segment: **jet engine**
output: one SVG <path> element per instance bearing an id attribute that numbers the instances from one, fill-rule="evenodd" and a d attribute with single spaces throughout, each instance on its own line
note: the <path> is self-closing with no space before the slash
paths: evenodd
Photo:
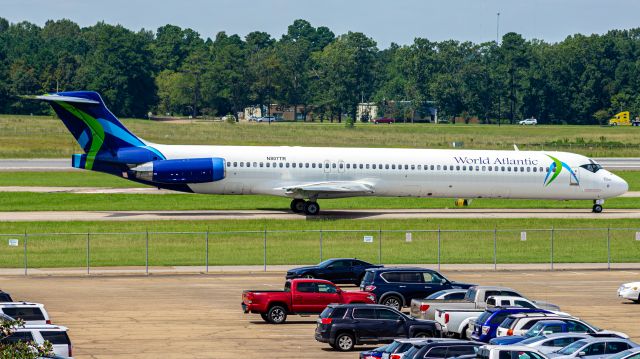
<path id="1" fill-rule="evenodd" d="M 195 158 L 193 159 L 182 159 L 160 160 L 148 162 L 135 167 L 130 170 L 130 176 L 139 179 L 152 182 L 168 184 L 177 184 L 200 183 L 212 182 L 221 180 L 225 178 L 225 161 L 221 158 Z"/>

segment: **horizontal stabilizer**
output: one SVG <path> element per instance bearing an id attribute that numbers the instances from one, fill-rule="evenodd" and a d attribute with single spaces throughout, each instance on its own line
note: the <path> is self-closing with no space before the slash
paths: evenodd
<path id="1" fill-rule="evenodd" d="M 96 104 L 100 104 L 100 102 L 93 100 L 79 97 L 63 96 L 55 94 L 50 95 L 46 95 L 38 96 L 34 97 L 39 100 L 50 101 L 58 101 L 72 103 Z"/>

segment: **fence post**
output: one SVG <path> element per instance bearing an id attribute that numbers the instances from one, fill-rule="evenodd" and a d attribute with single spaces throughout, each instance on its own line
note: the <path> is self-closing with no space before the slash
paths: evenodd
<path id="1" fill-rule="evenodd" d="M 26 231 L 25 229 L 24 238 L 24 275 L 27 276 L 28 274 L 28 270 L 27 249 L 27 242 L 28 236 Z"/>
<path id="2" fill-rule="evenodd" d="M 87 275 L 91 274 L 90 273 L 90 234 L 91 233 L 87 232 L 87 254 L 86 252 L 87 260 Z"/>
<path id="3" fill-rule="evenodd" d="M 265 227 L 264 231 L 264 235 L 263 240 L 264 240 L 263 249 L 263 258 L 264 266 L 263 271 L 266 272 L 267 270 L 267 230 Z"/>
<path id="4" fill-rule="evenodd" d="M 554 226 L 552 226 L 551 229 L 551 238 L 550 261 L 550 268 L 553 272 L 554 268 Z"/>
<path id="5" fill-rule="evenodd" d="M 494 265 L 494 271 L 497 270 L 497 227 L 494 227 Z"/>
<path id="6" fill-rule="evenodd" d="M 441 267 L 441 234 L 440 225 L 438 226 L 437 239 L 437 246 L 438 244 L 437 253 L 437 261 L 438 271 L 440 271 Z"/>
<path id="7" fill-rule="evenodd" d="M 320 249 L 320 262 L 324 261 L 323 260 L 323 232 L 321 228 L 320 231 Z"/>
<path id="8" fill-rule="evenodd" d="M 205 234 L 205 272 L 208 273 L 209 269 L 209 233 L 208 228 Z"/>
<path id="9" fill-rule="evenodd" d="M 379 259 L 378 261 L 381 266 L 382 264 L 382 230 L 383 229 L 379 228 Z"/>
<path id="10" fill-rule="evenodd" d="M 149 233 L 147 229 L 146 234 L 146 243 L 145 262 L 145 272 L 147 276 L 149 273 Z"/>
<path id="11" fill-rule="evenodd" d="M 608 253 L 607 269 L 610 270 L 611 268 L 611 257 L 610 238 L 610 225 L 607 229 L 607 255 Z"/>

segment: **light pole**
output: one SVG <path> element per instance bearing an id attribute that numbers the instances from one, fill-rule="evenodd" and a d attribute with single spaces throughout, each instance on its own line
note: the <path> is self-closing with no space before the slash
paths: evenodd
<path id="1" fill-rule="evenodd" d="M 497 12 L 497 16 L 496 31 L 496 44 L 499 44 L 499 26 L 500 12 Z"/>

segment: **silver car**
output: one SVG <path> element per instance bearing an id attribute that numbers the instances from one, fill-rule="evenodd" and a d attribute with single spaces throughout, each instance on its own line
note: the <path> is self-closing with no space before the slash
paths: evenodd
<path id="1" fill-rule="evenodd" d="M 640 359 L 640 349 L 636 348 L 634 349 L 629 349 L 618 353 L 608 358 L 609 359 Z"/>
<path id="2" fill-rule="evenodd" d="M 612 338 L 589 338 L 576 341 L 569 345 L 554 353 L 549 354 L 550 358 L 561 359 L 579 358 L 584 359 L 596 359 L 605 358 L 631 348 L 637 348 L 638 344 L 626 339 Z"/>
<path id="3" fill-rule="evenodd" d="M 584 339 L 592 338 L 591 336 L 585 333 L 555 333 L 553 334 L 541 335 L 528 338 L 516 344 L 525 345 L 536 349 L 545 354 L 549 354 L 557 351 L 571 344 L 576 341 Z"/>

